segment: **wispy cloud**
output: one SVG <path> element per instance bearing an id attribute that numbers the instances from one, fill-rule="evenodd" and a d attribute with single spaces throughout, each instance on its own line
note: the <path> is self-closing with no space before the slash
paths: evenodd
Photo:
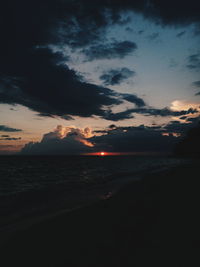
<path id="1" fill-rule="evenodd" d="M 20 132 L 23 130 L 14 128 L 4 125 L 0 125 L 0 131 L 3 132 Z"/>

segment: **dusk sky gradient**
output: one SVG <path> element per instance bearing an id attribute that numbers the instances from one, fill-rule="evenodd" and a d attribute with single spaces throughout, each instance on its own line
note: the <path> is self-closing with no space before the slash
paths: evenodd
<path id="1" fill-rule="evenodd" d="M 145 1 L 111 0 L 95 1 L 71 0 L 43 1 L 11 1 L 1 4 L 0 19 L 1 38 L 0 49 L 0 154 L 8 154 L 22 151 L 28 154 L 69 154 L 92 153 L 98 151 L 123 152 L 166 152 L 191 128 L 199 122 L 200 108 L 200 21 L 198 1 L 159 1 L 153 0 Z"/>

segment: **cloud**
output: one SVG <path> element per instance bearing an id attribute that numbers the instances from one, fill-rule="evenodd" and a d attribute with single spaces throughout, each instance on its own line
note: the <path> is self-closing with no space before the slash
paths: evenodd
<path id="1" fill-rule="evenodd" d="M 200 120 L 200 116 L 198 116 L 191 121 L 191 120 L 186 123 L 181 123 L 178 121 L 172 121 L 167 124 L 163 126 L 146 126 L 142 125 L 138 126 L 128 126 L 124 127 L 113 125 L 102 131 L 102 135 L 91 137 L 92 142 L 94 142 L 96 150 L 99 151 L 126 152 L 172 152 L 176 144 L 180 142 L 186 135 L 189 130 L 197 126 Z"/>
<path id="2" fill-rule="evenodd" d="M 93 151 L 93 143 L 88 139 L 93 136 L 90 128 L 87 127 L 83 129 L 78 128 L 73 126 L 65 127 L 59 125 L 55 130 L 44 135 L 41 141 L 36 143 L 31 142 L 31 143 L 26 144 L 21 151 L 22 154 L 47 154 L 45 155 L 52 154 L 66 154 L 70 155 L 84 153 L 88 152 Z"/>
<path id="3" fill-rule="evenodd" d="M 21 137 L 2 137 L 4 138 L 0 138 L 0 140 L 7 140 L 12 141 L 12 140 L 16 141 L 17 140 L 21 140 Z"/>
<path id="4" fill-rule="evenodd" d="M 197 123 L 199 124 L 189 130 L 185 138 L 178 143 L 175 148 L 175 154 L 183 156 L 195 156 L 199 157 L 200 155 L 200 138 L 199 140 L 200 132 L 200 123 Z"/>
<path id="5" fill-rule="evenodd" d="M 107 111 L 105 114 L 105 118 L 108 120 L 114 121 L 118 121 L 124 119 L 130 119 L 135 117 L 132 115 L 132 111 L 128 110 L 125 111 L 116 113 L 112 113 L 111 111 Z"/>
<path id="6" fill-rule="evenodd" d="M 182 116 L 188 114 L 194 114 L 200 112 L 196 109 L 190 108 L 187 110 L 177 110 L 177 111 L 167 108 L 167 107 L 162 109 L 150 108 L 146 107 L 148 108 L 137 108 L 129 109 L 126 111 L 126 115 L 128 116 L 133 113 L 142 114 L 149 116 L 159 116 L 163 117 L 172 116 Z"/>
<path id="7" fill-rule="evenodd" d="M 122 58 L 131 53 L 137 48 L 136 43 L 129 41 L 115 42 L 108 44 L 103 44 L 104 37 L 108 28 L 116 23 L 120 24 L 124 23 L 122 14 L 125 12 L 134 11 L 143 15 L 145 18 L 164 25 L 186 25 L 199 22 L 198 3 L 194 0 L 181 3 L 181 9 L 179 0 L 172 2 L 166 1 L 162 1 L 162 3 L 152 0 L 148 1 L 112 0 L 108 1 L 106 0 L 98 1 L 84 0 L 72 1 L 34 0 L 24 1 L 12 1 L 12 9 L 9 1 L 5 1 L 1 4 L 0 15 L 0 30 L 1 34 L 0 51 L 0 95 L 1 103 L 16 104 L 21 104 L 39 113 L 44 116 L 66 116 L 67 119 L 75 115 L 84 117 L 91 116 L 99 116 L 104 118 L 105 109 L 115 105 L 121 104 L 114 91 L 92 84 L 84 82 L 75 71 L 70 69 L 66 64 L 70 57 L 61 53 L 54 53 L 49 47 L 55 46 L 61 49 L 66 46 L 74 50 L 77 49 L 85 51 L 86 56 L 90 59 L 113 58 L 117 57 Z M 198 63 L 193 56 L 193 63 Z M 178 9 L 178 13 L 173 11 Z"/>
<path id="8" fill-rule="evenodd" d="M 82 79 L 75 71 L 70 69 L 60 61 L 61 56 L 60 53 L 53 53 L 48 49 L 35 49 L 31 54 L 29 58 L 27 57 L 25 62 L 21 62 L 21 72 L 20 76 L 27 77 L 22 80 L 6 78 L 2 79 L 3 86 L 1 87 L 0 94 L 1 103 L 20 104 L 28 107 L 33 110 L 39 112 L 41 116 L 59 116 L 70 120 L 73 115 L 85 117 L 89 117 L 95 115 L 106 119 L 105 112 L 106 108 L 123 103 L 123 94 L 119 94 L 110 89 L 85 82 Z"/>
<path id="9" fill-rule="evenodd" d="M 200 88 L 200 81 L 196 81 L 192 83 L 193 86 L 199 88 Z"/>
<path id="10" fill-rule="evenodd" d="M 138 33 L 140 35 L 144 33 L 144 30 L 139 30 Z"/>
<path id="11" fill-rule="evenodd" d="M 165 1 L 159 2 L 155 0 L 134 1 L 130 0 L 118 1 L 112 0 L 108 1 L 106 0 L 100 2 L 99 1 L 100 5 L 112 9 L 113 13 L 117 13 L 122 10 L 124 11 L 128 10 L 132 10 L 138 13 L 141 13 L 145 18 L 150 19 L 157 23 L 164 25 L 176 25 L 174 26 L 186 25 L 194 23 L 198 23 L 200 20 L 198 11 L 199 7 L 199 3 L 195 0 L 180 2 L 179 0 L 171 1 Z M 175 9 L 178 12 L 174 12 Z"/>
<path id="12" fill-rule="evenodd" d="M 72 119 L 73 115 L 85 117 L 96 116 L 104 117 L 104 109 L 111 106 L 121 104 L 121 100 L 116 98 L 115 91 L 92 84 L 84 82 L 75 71 L 70 69 L 66 64 L 68 58 L 61 53 L 55 53 L 48 47 L 52 44 L 60 46 L 64 44 L 74 47 L 74 48 L 91 44 L 92 40 L 97 40 L 102 28 L 108 25 L 107 19 L 110 20 L 106 14 L 96 11 L 96 6 L 90 5 L 86 8 L 84 2 L 81 8 L 73 1 L 49 1 L 47 9 L 45 1 L 22 1 L 19 3 L 13 3 L 12 10 L 12 14 L 9 4 L 4 3 L 0 11 L 0 17 L 4 25 L 1 29 L 0 55 L 1 59 L 0 66 L 0 103 L 16 104 L 20 104 L 38 112 L 42 116 L 59 116 L 66 119 Z M 89 38 L 84 40 L 83 35 Z M 87 31 L 89 26 L 92 31 Z M 119 15 L 116 19 L 120 19 Z"/>
<path id="13" fill-rule="evenodd" d="M 129 41 L 124 41 L 120 42 L 116 41 L 115 42 L 107 44 L 99 44 L 91 46 L 88 48 L 82 49 L 81 51 L 86 57 L 87 61 L 91 61 L 99 59 L 108 59 L 119 58 L 123 58 L 133 52 L 137 49 L 137 45 L 133 42 Z"/>
<path id="14" fill-rule="evenodd" d="M 121 83 L 129 78 L 134 76 L 135 75 L 135 71 L 133 71 L 125 67 L 124 68 L 118 69 L 110 69 L 109 71 L 105 72 L 100 76 L 100 80 L 102 80 L 103 81 L 105 85 L 117 85 Z"/>
<path id="15" fill-rule="evenodd" d="M 111 112 L 113 111 L 108 110 L 104 112 L 104 118 L 107 120 L 117 121 L 125 119 L 129 119 L 134 118 L 134 113 L 137 114 L 141 114 L 147 116 L 155 116 L 168 117 L 173 116 L 178 117 L 180 116 L 194 114 L 199 113 L 199 110 L 195 108 L 189 108 L 186 110 L 173 110 L 166 107 L 167 108 L 160 109 L 148 107 L 143 107 L 144 105 L 143 100 L 138 99 L 131 96 L 130 99 L 127 95 L 127 100 L 129 99 L 130 102 L 137 103 L 138 107 L 138 108 L 127 109 L 127 110 L 121 112 L 115 113 Z"/>
<path id="16" fill-rule="evenodd" d="M 149 35 L 148 34 L 147 38 L 152 41 L 158 38 L 159 37 L 159 33 L 153 33 Z"/>
<path id="17" fill-rule="evenodd" d="M 52 132 L 45 134 L 40 142 L 36 143 L 27 143 L 21 151 L 21 154 L 41 154 L 45 155 L 52 154 L 67 154 L 69 155 L 96 152 L 103 150 L 113 152 L 132 152 L 169 151 L 172 145 L 176 142 L 176 138 L 171 135 L 169 136 L 163 136 L 160 130 L 156 127 L 147 127 L 142 125 L 137 127 L 132 126 L 128 127 L 110 127 L 106 130 L 100 133 L 104 135 L 97 136 L 93 135 L 91 129 L 87 128 L 81 129 L 74 127 L 65 127 L 59 126 Z M 99 132 L 95 131 L 94 134 Z"/>
<path id="18" fill-rule="evenodd" d="M 200 68 L 200 53 L 196 53 L 198 54 L 194 54 L 190 55 L 187 59 L 188 61 L 187 68 L 188 68 L 192 70 L 199 70 Z"/>
<path id="19" fill-rule="evenodd" d="M 119 94 L 123 99 L 127 101 L 135 104 L 136 106 L 141 107 L 145 106 L 146 105 L 143 99 L 142 99 L 135 95 L 131 94 L 127 94 L 123 93 L 124 94 Z"/>
<path id="20" fill-rule="evenodd" d="M 198 125 L 200 117 L 198 116 L 194 118 L 189 118 L 188 117 L 187 122 L 182 123 L 178 121 L 176 122 L 177 121 L 172 121 L 168 123 L 165 127 L 165 128 L 167 132 L 171 132 L 183 135 L 184 135 L 192 128 L 197 126 L 195 125 Z"/>
<path id="21" fill-rule="evenodd" d="M 193 86 L 197 88 L 200 88 L 200 81 L 196 81 L 192 83 Z M 200 92 L 198 92 L 195 94 L 196 96 L 200 95 Z"/>
<path id="22" fill-rule="evenodd" d="M 180 32 L 175 36 L 179 38 L 183 36 L 184 34 L 185 36 L 186 31 L 182 31 Z"/>
<path id="23" fill-rule="evenodd" d="M 61 45 L 66 44 L 74 48 L 79 47 L 83 47 L 91 44 L 92 42 L 102 40 L 106 28 L 116 23 L 122 24 L 122 13 L 128 11 L 134 11 L 141 14 L 146 18 L 165 25 L 185 25 L 193 23 L 197 23 L 200 21 L 199 14 L 199 6 L 198 1 L 194 0 L 181 2 L 178 0 L 159 3 L 155 0 L 144 0 L 140 1 L 122 0 L 108 0 L 97 1 L 99 0 L 58 1 L 33 0 L 27 1 L 23 0 L 19 2 L 12 1 L 12 13 L 9 3 L 4 2 L 1 6 L 0 17 L 2 22 L 1 35 L 3 42 L 1 42 L 1 55 L 4 55 L 2 58 L 2 66 L 7 56 L 14 61 L 21 57 L 22 52 L 27 53 L 27 48 L 31 48 L 37 45 L 46 45 L 52 43 Z M 15 51 L 15 46 L 18 50 L 18 54 L 14 59 Z M 10 51 L 9 55 L 4 54 L 4 51 Z M 178 13 L 173 11 L 178 9 Z"/>
<path id="24" fill-rule="evenodd" d="M 184 111 L 189 111 L 187 112 L 191 114 L 194 113 L 192 114 L 199 112 L 200 112 L 200 107 L 199 102 L 194 102 L 182 100 L 174 100 L 171 104 L 171 105 L 170 109 L 174 111 L 179 111 L 183 110 Z"/>
<path id="25" fill-rule="evenodd" d="M 5 132 L 20 132 L 23 130 L 14 128 L 4 125 L 0 125 L 0 131 Z"/>
<path id="26" fill-rule="evenodd" d="M 178 119 L 184 120 L 187 119 L 187 116 L 183 116 Z"/>
<path id="27" fill-rule="evenodd" d="M 192 122 L 194 124 L 198 124 L 200 121 L 200 116 L 196 116 L 198 117 L 191 117 L 187 118 L 188 123 L 189 122 Z"/>
<path id="28" fill-rule="evenodd" d="M 99 12 L 106 8 L 110 10 L 111 14 L 113 14 L 109 16 L 114 18 L 113 21 L 118 21 L 119 19 L 118 15 L 120 11 L 132 10 L 136 12 L 141 13 L 144 17 L 152 20 L 158 23 L 165 25 L 177 25 L 177 26 L 190 24 L 193 23 L 198 23 L 200 20 L 198 10 L 199 6 L 198 1 L 194 0 L 181 2 L 181 5 L 179 0 L 171 1 L 162 1 L 161 3 L 155 0 L 141 0 L 143 1 L 121 0 L 117 1 L 113 0 L 92 1 L 92 5 L 90 0 L 84 1 L 86 8 L 90 2 L 91 8 L 97 7 L 96 8 Z M 178 12 L 174 12 L 174 10 L 178 10 Z"/>
<path id="29" fill-rule="evenodd" d="M 25 145 L 21 152 L 23 154 L 41 154 L 45 155 L 52 154 L 65 154 L 72 155 L 86 153 L 90 153 L 102 151 L 117 152 L 165 152 L 167 153 L 172 151 L 175 144 L 177 144 L 185 135 L 189 130 L 198 125 L 200 119 L 199 115 L 193 119 L 189 118 L 187 122 L 181 123 L 178 121 L 172 121 L 165 125 L 159 125 L 147 126 L 143 125 L 137 126 L 127 126 L 123 127 L 112 124 L 104 129 L 91 131 L 93 130 L 87 127 L 82 129 L 72 126 L 64 127 L 60 125 L 53 131 L 43 135 L 42 141 L 35 143 L 32 142 Z"/>
<path id="30" fill-rule="evenodd" d="M 143 125 L 136 127 L 132 126 L 128 127 L 117 127 L 113 129 L 108 130 L 107 134 L 92 137 L 91 139 L 96 145 L 96 150 L 98 151 L 123 152 L 168 152 L 172 150 L 172 148 L 177 141 L 177 138 L 172 135 L 167 136 L 163 136 L 161 131 L 156 128 L 152 127 L 148 127 Z"/>

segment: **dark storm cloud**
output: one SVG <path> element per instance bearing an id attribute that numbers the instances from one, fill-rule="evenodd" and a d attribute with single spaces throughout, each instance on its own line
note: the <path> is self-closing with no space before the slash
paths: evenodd
<path id="1" fill-rule="evenodd" d="M 108 71 L 103 73 L 99 78 L 103 81 L 105 85 L 117 85 L 121 83 L 129 78 L 134 76 L 135 75 L 135 71 L 133 71 L 125 67 L 124 68 L 118 69 L 111 69 Z"/>
<path id="2" fill-rule="evenodd" d="M 192 70 L 200 70 L 200 53 L 196 53 L 198 54 L 194 54 L 190 55 L 187 59 L 188 59 L 187 69 L 188 68 Z"/>
<path id="3" fill-rule="evenodd" d="M 199 140 L 200 132 L 200 124 L 199 124 L 194 128 L 193 128 L 189 130 L 187 135 L 181 142 L 177 144 L 174 151 L 176 155 L 197 157 L 199 158 L 200 156 L 200 138 Z"/>
<path id="4" fill-rule="evenodd" d="M 149 1 L 144 1 L 146 5 L 146 9 L 143 9 L 143 14 L 147 17 L 149 17 L 156 21 L 161 23 L 165 25 L 186 25 L 191 23 L 195 23 L 200 21 L 200 18 L 198 13 L 199 5 L 198 1 L 194 0 L 190 1 L 181 1 L 177 0 L 173 1 L 165 1 L 151 0 Z"/>
<path id="5" fill-rule="evenodd" d="M 161 134 L 166 133 L 173 134 L 171 133 L 182 134 L 186 134 L 188 130 L 192 128 L 197 126 L 200 121 L 200 117 L 198 115 L 197 117 L 189 118 L 188 117 L 187 122 L 182 123 L 179 121 L 171 121 L 164 126 L 157 125 L 147 126 L 142 125 L 138 126 L 127 126 L 123 127 L 114 125 L 111 125 L 112 127 L 109 126 L 107 129 L 100 131 L 94 131 L 97 133 L 101 133 L 105 134 L 116 133 L 119 131 L 127 132 L 128 131 L 138 131 L 149 130 L 158 132 Z"/>
<path id="6" fill-rule="evenodd" d="M 59 53 L 52 54 L 49 49 L 37 49 L 32 51 L 30 56 L 21 67 L 22 72 L 26 78 L 21 80 L 9 80 L 8 78 L 2 79 L 3 86 L 0 92 L 0 103 L 21 104 L 39 112 L 41 116 L 61 116 L 62 118 L 71 119 L 70 115 L 76 115 L 86 117 L 96 115 L 106 119 L 104 108 L 122 103 L 123 99 L 127 99 L 127 94 L 119 94 L 112 90 L 85 82 L 78 76 L 74 70 L 69 69 L 66 65 L 59 63 L 60 57 Z M 135 98 L 134 103 L 139 105 L 142 100 L 133 95 L 129 95 L 130 98 Z M 133 102 L 131 99 L 128 102 Z"/>
<path id="7" fill-rule="evenodd" d="M 97 135 L 91 135 L 92 131 L 88 128 L 82 129 L 71 127 L 65 127 L 59 126 L 52 132 L 45 134 L 40 142 L 26 144 L 21 151 L 22 154 L 78 154 L 83 153 L 104 151 L 115 152 L 171 152 L 176 144 L 182 139 L 189 130 L 197 125 L 200 118 L 197 117 L 192 120 L 188 120 L 188 123 L 181 123 L 177 121 L 172 121 L 164 126 L 146 126 L 142 125 L 138 126 L 129 126 L 123 127 L 112 124 L 105 129 L 93 131 L 93 134 L 99 134 Z M 64 129 L 66 129 L 66 133 L 64 137 L 62 135 Z"/>
<path id="8" fill-rule="evenodd" d="M 106 150 L 104 151 L 123 152 L 131 152 L 133 151 L 138 152 L 142 152 L 159 151 L 168 152 L 173 151 L 174 146 L 186 135 L 188 131 L 198 125 L 199 121 L 199 117 L 195 117 L 190 123 L 180 123 L 177 121 L 173 121 L 162 127 L 160 126 L 146 126 L 142 125 L 138 126 L 133 126 L 121 127 L 115 126 L 107 128 L 107 133 L 103 132 L 102 131 L 103 135 L 90 138 L 91 141 L 95 143 L 96 149 L 97 151 Z"/>
<path id="9" fill-rule="evenodd" d="M 59 53 L 54 53 L 49 49 L 43 49 L 51 45 L 55 45 L 59 47 L 68 46 L 74 49 L 78 48 L 84 50 L 89 58 L 102 58 L 104 51 L 108 58 L 119 57 L 123 57 L 132 52 L 136 49 L 136 44 L 129 41 L 111 43 L 107 46 L 102 44 L 107 27 L 117 23 L 122 24 L 127 22 L 123 18 L 122 13 L 131 10 L 141 14 L 145 17 L 164 25 L 180 25 L 199 22 L 199 11 L 197 1 L 181 2 L 181 8 L 179 1 L 162 1 L 152 0 L 148 1 L 144 0 L 138 0 L 134 1 L 126 0 L 83 0 L 76 1 L 70 0 L 66 1 L 58 0 L 31 0 L 29 1 L 22 0 L 18 1 L 2 1 L 0 8 L 0 31 L 1 35 L 0 50 L 0 103 L 19 104 L 26 106 L 46 116 L 89 116 L 96 115 L 104 118 L 104 111 L 102 108 L 120 104 L 121 100 L 117 98 L 114 91 L 82 81 L 74 71 L 69 69 L 64 63 L 70 58 Z M 95 52 L 95 48 L 99 48 L 99 51 Z"/>
<path id="10" fill-rule="evenodd" d="M 187 129 L 191 128 L 192 126 L 193 128 L 193 125 L 188 123 L 177 123 L 173 121 L 172 121 L 165 127 L 166 131 L 167 131 L 175 133 L 185 133 Z"/>
<path id="11" fill-rule="evenodd" d="M 189 118 L 188 117 L 187 122 L 182 123 L 178 121 L 172 121 L 168 123 L 165 127 L 166 132 L 168 132 L 180 134 L 184 137 L 188 132 L 191 129 L 195 127 L 199 124 L 200 120 L 200 118 L 198 115 L 197 117 Z"/>
<path id="12" fill-rule="evenodd" d="M 37 143 L 29 143 L 25 145 L 21 152 L 23 154 L 34 154 L 38 155 L 42 154 L 45 155 L 54 154 L 52 155 L 59 154 L 65 154 L 70 155 L 91 152 L 92 150 L 91 148 L 86 146 L 80 142 L 75 140 L 71 137 L 67 138 L 69 139 L 52 139 L 45 142 L 42 141 Z"/>
<path id="13" fill-rule="evenodd" d="M 76 154 L 92 152 L 104 150 L 106 151 L 121 152 L 133 152 L 131 151 L 140 152 L 161 152 L 168 152 L 171 148 L 176 142 L 176 138 L 171 135 L 169 136 L 163 136 L 162 131 L 157 128 L 141 125 L 137 127 L 132 126 L 128 127 L 121 127 L 109 128 L 103 131 L 96 131 L 96 133 L 104 133 L 100 136 L 94 136 L 86 140 L 94 144 L 94 147 L 90 147 L 85 144 L 78 139 L 77 140 L 77 135 L 69 134 L 65 137 L 61 138 L 53 132 L 44 135 L 41 142 L 35 143 L 27 143 L 21 151 L 22 154 Z"/>
<path id="14" fill-rule="evenodd" d="M 195 94 L 196 96 L 200 95 L 200 92 L 199 92 Z"/>
<path id="15" fill-rule="evenodd" d="M 168 1 L 148 0 L 138 0 L 134 1 L 128 0 L 82 0 L 74 1 L 70 0 L 66 1 L 58 0 L 32 0 L 28 1 L 22 0 L 8 2 L 4 1 L 1 5 L 0 13 L 0 17 L 2 24 L 1 33 L 3 41 L 1 44 L 3 51 L 8 49 L 12 55 L 16 55 L 12 48 L 19 49 L 19 57 L 24 48 L 24 53 L 28 52 L 27 49 L 36 45 L 46 45 L 50 43 L 59 44 L 66 44 L 74 48 L 86 46 L 97 40 L 101 40 L 106 27 L 115 23 L 122 23 L 122 12 L 133 10 L 142 14 L 147 18 L 151 19 L 158 23 L 179 25 L 200 22 L 199 11 L 199 3 L 195 0 L 181 2 L 177 0 L 175 1 Z"/>
<path id="16" fill-rule="evenodd" d="M 156 23 L 160 23 L 164 25 L 186 25 L 192 23 L 197 23 L 200 21 L 199 12 L 199 2 L 195 0 L 187 1 L 181 1 L 177 0 L 173 1 L 144 0 L 134 0 L 136 1 L 128 0 L 85 0 L 81 2 L 85 4 L 82 6 L 82 10 L 87 7 L 90 11 L 97 9 L 99 13 L 106 9 L 110 11 L 110 15 L 107 19 L 112 17 L 112 22 L 116 22 L 121 20 L 120 13 L 118 12 L 123 11 L 132 10 L 138 13 L 140 13 L 146 18 L 153 19 Z M 80 0 L 75 2 L 80 3 Z M 78 13 L 81 8 L 78 9 Z M 94 11 L 94 17 L 96 15 Z"/>
<path id="17" fill-rule="evenodd" d="M 179 38 L 182 37 L 186 32 L 186 31 L 182 31 L 175 36 Z"/>
<path id="18" fill-rule="evenodd" d="M 62 63 L 68 59 L 60 53 L 53 53 L 49 48 L 43 48 L 49 44 L 57 44 L 61 45 L 64 43 L 73 47 L 83 46 L 97 39 L 102 27 L 104 27 L 108 24 L 107 20 L 112 21 L 117 20 L 121 21 L 121 15 L 112 17 L 104 12 L 100 12 L 96 10 L 96 6 L 92 4 L 85 8 L 85 3 L 81 6 L 73 1 L 39 1 L 29 2 L 23 1 L 19 3 L 13 3 L 12 9 L 5 2 L 3 11 L 0 17 L 4 23 L 1 33 L 3 37 L 0 46 L 0 53 L 1 57 L 0 68 L 1 77 L 0 78 L 1 85 L 0 90 L 0 103 L 16 104 L 20 104 L 38 112 L 42 116 L 60 116 L 66 119 L 71 119 L 73 115 L 88 117 L 94 115 L 104 117 L 104 112 L 103 108 L 122 103 L 122 96 L 118 100 L 114 91 L 82 81 L 78 75 L 66 65 Z M 112 47 L 123 54 L 127 49 L 131 49 L 132 43 L 124 42 L 126 43 L 117 43 Z M 96 28 L 96 31 L 88 31 L 89 24 Z M 85 35 L 89 39 L 84 39 L 80 31 Z M 62 31 L 62 25 L 66 31 Z M 80 29 L 79 33 L 76 29 Z"/>
<path id="19" fill-rule="evenodd" d="M 195 124 L 199 123 L 200 119 L 200 116 L 196 117 L 189 118 L 186 120 Z"/>
<path id="20" fill-rule="evenodd" d="M 119 58 L 123 58 L 133 52 L 137 49 L 137 45 L 133 42 L 129 41 L 124 41 L 120 42 L 116 41 L 115 42 L 107 44 L 100 44 L 94 45 L 88 48 L 86 48 L 81 51 L 86 57 L 87 61 L 91 61 L 99 59 L 108 59 Z"/>
<path id="21" fill-rule="evenodd" d="M 169 152 L 177 141 L 177 139 L 171 135 L 169 136 L 163 136 L 161 131 L 148 127 L 142 125 L 137 127 L 118 127 L 114 129 L 109 131 L 108 134 L 100 136 L 96 136 L 91 139 L 96 145 L 97 152 L 102 150 L 106 151 L 119 152 L 161 152 Z"/>
<path id="22" fill-rule="evenodd" d="M 19 132 L 23 130 L 19 129 L 18 129 L 6 126 L 7 125 L 0 125 L 0 131 L 7 132 Z"/>
<path id="23" fill-rule="evenodd" d="M 187 1 L 181 1 L 177 0 L 173 1 L 169 1 L 147 0 L 134 0 L 136 1 L 128 0 L 102 0 L 100 1 L 93 1 L 96 3 L 96 7 L 102 8 L 103 7 L 110 8 L 114 14 L 118 14 L 119 11 L 133 10 L 134 11 L 142 14 L 146 18 L 151 19 L 157 23 L 160 23 L 164 25 L 176 25 L 178 26 L 183 25 L 187 25 L 193 23 L 197 23 L 200 21 L 199 12 L 199 2 L 195 0 Z"/>

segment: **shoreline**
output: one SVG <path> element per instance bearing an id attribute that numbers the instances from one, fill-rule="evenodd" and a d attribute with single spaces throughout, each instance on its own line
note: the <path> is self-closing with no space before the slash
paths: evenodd
<path id="1" fill-rule="evenodd" d="M 172 169 L 147 175 L 141 180 L 131 182 L 124 186 L 115 194 L 105 199 L 66 213 L 65 212 L 42 221 L 32 226 L 28 229 L 21 230 L 13 235 L 8 242 L 1 245 L 1 252 L 8 258 L 6 266 L 13 266 L 14 262 L 8 256 L 15 254 L 14 261 L 22 266 L 95 266 L 123 266 L 122 262 L 125 256 L 129 263 L 136 264 L 136 260 L 131 256 L 134 251 L 139 249 L 157 250 L 163 248 L 171 247 L 180 249 L 185 246 L 189 248 L 200 248 L 200 235 L 198 215 L 198 210 L 200 202 L 200 197 L 198 191 L 198 187 L 200 183 L 198 178 L 199 160 L 192 163 L 172 168 Z M 34 262 L 27 262 L 30 257 Z"/>
<path id="2" fill-rule="evenodd" d="M 149 168 L 142 172 L 141 171 L 116 173 L 117 174 L 111 174 L 107 176 L 108 182 L 104 185 L 98 185 L 98 190 L 97 188 L 96 195 L 98 191 L 98 196 L 94 197 L 94 196 L 87 201 L 78 204 L 66 207 L 63 207 L 58 210 L 54 208 L 53 210 L 47 210 L 42 212 L 30 214 L 31 215 L 25 215 L 18 218 L 10 223 L 6 224 L 6 221 L 0 228 L 0 234 L 1 238 L 0 241 L 0 245 L 4 243 L 8 239 L 7 236 L 9 236 L 16 232 L 23 230 L 28 229 L 36 224 L 46 221 L 62 214 L 69 213 L 75 210 L 78 210 L 86 207 L 91 206 L 97 203 L 105 200 L 120 192 L 123 188 L 129 185 L 133 185 L 135 182 L 142 181 L 146 176 L 156 174 L 162 173 L 171 169 L 175 166 L 160 167 L 154 166 L 153 168 Z M 176 168 L 181 164 L 176 164 Z M 104 193 L 102 188 L 104 188 Z M 95 188 L 92 189 L 95 190 Z"/>

